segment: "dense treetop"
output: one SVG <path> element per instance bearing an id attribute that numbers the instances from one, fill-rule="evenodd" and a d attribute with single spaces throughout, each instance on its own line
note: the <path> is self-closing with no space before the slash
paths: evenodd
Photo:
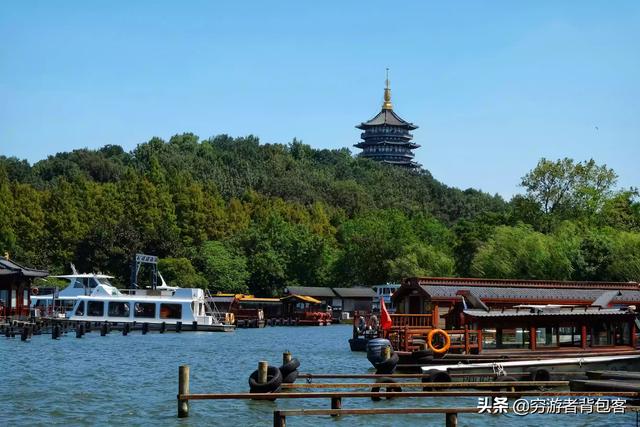
<path id="1" fill-rule="evenodd" d="M 62 273 L 71 261 L 83 271 L 98 270 L 116 275 L 120 284 L 128 284 L 131 258 L 137 251 L 161 256 L 161 269 L 168 282 L 182 286 L 199 286 L 217 290 L 277 295 L 288 285 L 327 286 L 374 285 L 414 275 L 448 275 L 515 278 L 595 280 L 640 280 L 640 206 L 635 189 L 617 189 L 615 172 L 592 161 L 543 160 L 521 180 L 525 193 L 509 201 L 472 189 L 462 191 L 439 183 L 425 170 L 416 172 L 353 157 L 348 150 L 316 150 L 296 140 L 289 144 L 260 144 L 256 137 L 234 138 L 222 135 L 201 142 L 193 133 L 173 136 L 168 142 L 155 137 L 129 153 L 115 145 L 56 154 L 33 165 L 14 158 L 0 157 L 0 250 L 20 262 Z"/>

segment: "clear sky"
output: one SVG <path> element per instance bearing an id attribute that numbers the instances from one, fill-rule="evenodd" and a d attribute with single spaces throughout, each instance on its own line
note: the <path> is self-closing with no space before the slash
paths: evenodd
<path id="1" fill-rule="evenodd" d="M 592 158 L 617 170 L 620 186 L 640 186 L 640 1 L 437 2 L 433 1 L 224 1 L 5 1 L 0 1 L 0 154 L 36 161 L 57 152 L 116 143 L 128 150 L 156 135 L 165 139 L 176 133 L 193 132 L 204 138 L 223 133 L 238 136 L 255 134 L 264 142 L 286 143 L 296 137 L 316 148 L 352 147 L 360 137 L 355 125 L 376 115 L 382 102 L 385 67 L 390 68 L 394 108 L 401 117 L 416 124 L 417 160 L 443 183 L 462 188 L 472 187 L 509 197 L 519 190 L 520 177 L 534 167 L 540 157 L 585 160 Z"/>

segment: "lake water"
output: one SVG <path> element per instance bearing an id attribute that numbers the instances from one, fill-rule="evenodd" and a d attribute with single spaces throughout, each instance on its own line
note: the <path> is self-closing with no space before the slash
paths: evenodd
<path id="1" fill-rule="evenodd" d="M 35 336 L 31 342 L 22 342 L 18 339 L 0 339 L 0 359 L 3 369 L 0 385 L 0 425 L 45 425 L 200 426 L 204 425 L 271 426 L 274 409 L 314 408 L 329 409 L 329 399 L 281 399 L 276 402 L 250 401 L 192 401 L 189 419 L 178 419 L 176 415 L 177 374 L 179 365 L 188 364 L 191 368 L 191 393 L 248 392 L 247 378 L 261 360 L 268 360 L 271 364 L 280 365 L 283 351 L 288 350 L 301 360 L 300 372 L 325 373 L 367 373 L 370 367 L 364 353 L 350 353 L 347 341 L 351 334 L 351 325 L 335 325 L 326 327 L 269 327 L 262 329 L 242 329 L 233 333 L 131 334 L 125 337 L 115 332 L 104 338 L 96 330 L 79 340 L 71 333 L 56 342 L 46 335 Z M 460 426 L 538 426 L 552 423 L 565 426 L 636 426 L 636 414 L 619 415 L 533 415 L 522 417 L 512 415 L 459 414 Z M 327 417 L 291 417 L 287 419 L 288 426 L 387 426 L 444 425 L 444 414 L 428 415 L 383 415 L 334 419 Z M 359 398 L 344 398 L 343 408 L 446 406 L 477 406 L 477 399 L 413 398 L 376 402 Z"/>

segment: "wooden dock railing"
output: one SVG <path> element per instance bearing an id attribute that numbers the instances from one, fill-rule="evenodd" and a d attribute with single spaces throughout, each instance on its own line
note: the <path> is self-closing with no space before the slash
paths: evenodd
<path id="1" fill-rule="evenodd" d="M 428 327 L 411 327 L 406 325 L 401 327 L 394 326 L 391 331 L 387 334 L 387 338 L 391 341 L 393 348 L 403 351 L 410 351 L 419 350 L 426 342 L 428 333 L 434 328 Z M 460 352 L 465 354 L 469 354 L 473 350 L 480 354 L 482 348 L 481 344 L 482 336 L 481 331 L 469 329 L 457 329 L 453 330 L 444 330 L 451 337 L 451 344 L 449 350 L 456 353 Z"/>
<path id="2" fill-rule="evenodd" d="M 329 415 L 333 416 L 356 415 L 391 415 L 396 414 L 400 415 L 413 414 L 445 414 L 445 423 L 446 427 L 455 427 L 458 425 L 457 418 L 457 413 L 477 413 L 479 409 L 471 407 L 457 407 L 443 408 L 434 407 L 430 408 L 378 408 L 356 409 L 330 409 L 326 410 L 318 409 L 275 410 L 273 415 L 274 419 L 273 424 L 274 427 L 286 427 L 286 416 L 316 416 Z"/>
<path id="3" fill-rule="evenodd" d="M 330 415 L 334 416 L 349 415 L 444 413 L 446 426 L 457 426 L 457 413 L 465 413 L 478 412 L 478 408 L 381 408 L 359 409 L 342 409 L 342 398 L 349 398 L 454 397 L 503 397 L 520 398 L 524 396 L 539 397 L 627 397 L 636 399 L 640 396 L 640 392 L 614 392 L 610 391 L 594 392 L 544 391 L 528 389 L 533 387 L 566 385 L 566 381 L 471 382 L 441 383 L 359 383 L 295 384 L 287 385 L 284 391 L 273 393 L 208 393 L 194 394 L 189 392 L 189 367 L 185 365 L 179 367 L 178 390 L 177 398 L 178 408 L 178 418 L 189 417 L 189 402 L 195 400 L 267 400 L 272 401 L 276 399 L 330 399 L 332 409 L 324 410 L 307 410 L 303 409 L 274 411 L 274 427 L 286 427 L 286 416 L 321 415 Z M 293 388 L 335 388 L 386 387 L 429 387 L 435 391 L 341 391 L 295 392 L 287 391 Z M 469 388 L 472 387 L 503 387 L 512 391 L 460 390 L 441 390 L 441 388 Z M 339 375 L 323 374 L 327 377 L 339 378 Z M 526 389 L 516 391 L 516 387 Z"/>
<path id="4" fill-rule="evenodd" d="M 433 326 L 433 314 L 391 314 L 390 316 L 392 320 L 393 327 L 402 328 L 406 326 L 413 327 L 429 327 Z"/>

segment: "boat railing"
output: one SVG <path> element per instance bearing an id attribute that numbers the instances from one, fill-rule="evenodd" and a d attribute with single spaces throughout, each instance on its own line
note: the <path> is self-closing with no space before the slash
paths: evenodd
<path id="1" fill-rule="evenodd" d="M 406 326 L 413 327 L 429 327 L 433 326 L 433 315 L 430 313 L 426 314 L 391 314 L 390 317 L 391 317 L 393 326 L 402 327 Z"/>
<path id="2" fill-rule="evenodd" d="M 419 350 L 423 345 L 427 344 L 428 335 L 433 329 L 432 327 L 422 328 L 415 328 L 407 326 L 401 327 L 394 326 L 386 336 L 392 343 L 393 348 L 403 351 L 412 351 Z M 470 354 L 472 352 L 480 352 L 482 348 L 482 331 L 467 328 L 463 329 L 457 329 L 445 330 L 449 336 L 451 341 L 449 350 L 458 353 Z"/>

